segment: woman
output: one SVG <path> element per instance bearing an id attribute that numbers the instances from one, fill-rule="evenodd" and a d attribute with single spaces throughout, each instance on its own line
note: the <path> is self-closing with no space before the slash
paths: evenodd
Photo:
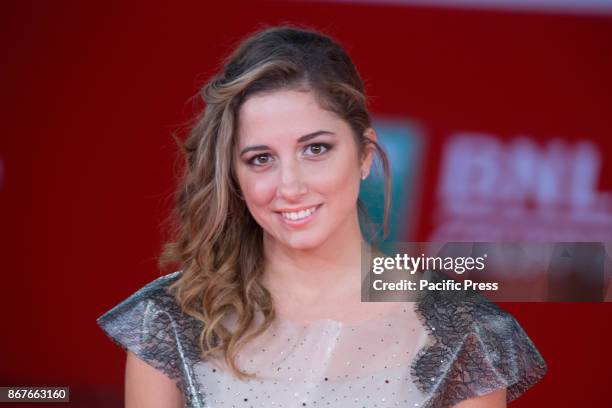
<path id="1" fill-rule="evenodd" d="M 537 381 L 545 373 L 545 363 L 515 320 L 496 306 L 467 299 L 448 301 L 431 295 L 416 303 L 361 303 L 360 252 L 364 241 L 360 227 L 358 195 L 361 181 L 369 175 L 374 153 L 378 153 L 385 171 L 385 233 L 389 203 L 388 162 L 370 122 L 362 81 L 345 51 L 331 39 L 315 31 L 278 26 L 261 31 L 246 39 L 229 57 L 222 72 L 205 85 L 202 92 L 206 107 L 184 144 L 187 167 L 177 195 L 176 240 L 166 245 L 160 264 L 180 264 L 181 270 L 158 278 L 97 319 L 104 331 L 128 353 L 126 368 L 126 407 L 227 407 L 318 406 L 503 407 Z"/>

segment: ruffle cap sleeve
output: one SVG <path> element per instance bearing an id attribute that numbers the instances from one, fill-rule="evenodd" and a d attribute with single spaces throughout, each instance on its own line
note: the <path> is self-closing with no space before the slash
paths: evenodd
<path id="1" fill-rule="evenodd" d="M 181 270 L 158 278 L 146 285 L 98 318 L 97 323 L 110 339 L 126 351 L 130 351 L 141 359 L 173 380 L 183 392 L 187 399 L 187 406 L 197 406 L 194 401 L 200 398 L 200 392 L 193 370 L 193 365 L 201 359 L 197 339 L 203 327 L 200 322 L 182 312 L 173 295 L 168 292 L 168 286 L 180 277 Z"/>
<path id="2" fill-rule="evenodd" d="M 425 407 L 437 408 L 450 407 L 466 399 L 487 394 L 499 389 L 507 389 L 507 402 L 514 400 L 543 377 L 547 370 L 547 365 L 533 343 L 514 317 L 478 293 L 471 291 L 430 291 L 415 306 L 417 312 L 429 334 L 429 342 L 419 353 L 412 366 L 412 376 L 418 388 L 429 396 Z"/>

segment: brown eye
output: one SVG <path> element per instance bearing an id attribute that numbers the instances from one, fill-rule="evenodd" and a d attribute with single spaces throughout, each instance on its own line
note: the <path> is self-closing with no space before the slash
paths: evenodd
<path id="1" fill-rule="evenodd" d="M 248 162 L 249 165 L 255 165 L 255 166 L 268 164 L 270 160 L 270 158 L 269 154 L 261 154 L 259 155 L 253 156 Z"/>
<path id="2" fill-rule="evenodd" d="M 305 150 L 307 152 L 311 152 L 308 155 L 318 156 L 323 154 L 330 150 L 332 146 L 328 144 L 322 143 L 315 143 L 317 144 L 312 144 L 307 146 Z"/>

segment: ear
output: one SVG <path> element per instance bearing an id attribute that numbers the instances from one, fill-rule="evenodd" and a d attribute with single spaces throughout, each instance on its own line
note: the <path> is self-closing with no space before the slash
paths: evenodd
<path id="1" fill-rule="evenodd" d="M 365 143 L 360 165 L 362 178 L 363 179 L 367 178 L 370 172 L 375 150 L 374 144 L 366 142 Z M 367 128 L 364 132 L 364 137 L 372 141 L 377 142 L 378 139 L 376 131 L 372 128 Z"/>

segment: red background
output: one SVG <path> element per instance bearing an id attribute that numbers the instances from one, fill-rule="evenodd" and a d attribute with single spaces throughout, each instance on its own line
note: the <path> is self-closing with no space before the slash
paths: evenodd
<path id="1" fill-rule="evenodd" d="M 321 29 L 344 43 L 364 78 L 374 114 L 414 119 L 426 127 L 427 146 L 419 207 L 416 240 L 426 240 L 431 230 L 441 148 L 448 133 L 464 129 L 488 131 L 506 138 L 525 131 L 543 140 L 557 136 L 569 141 L 586 138 L 598 146 L 604 158 L 599 190 L 612 191 L 611 145 L 612 67 L 612 17 L 388 6 L 311 3 L 262 3 L 249 6 L 196 3 L 169 4 L 144 2 L 13 1 L 3 3 L 1 21 L 3 105 L 0 156 L 5 166 L 0 198 L 3 263 L 3 325 L 0 356 L 0 385 L 70 385 L 74 406 L 121 406 L 125 354 L 96 327 L 95 318 L 160 274 L 154 262 L 161 242 L 160 223 L 172 204 L 175 151 L 170 134 L 193 115 L 190 99 L 236 42 L 263 24 L 300 23 Z M 512 406 L 610 406 L 609 378 L 612 304 L 520 304 L 503 305 L 518 319 L 549 364 L 549 374 Z"/>

